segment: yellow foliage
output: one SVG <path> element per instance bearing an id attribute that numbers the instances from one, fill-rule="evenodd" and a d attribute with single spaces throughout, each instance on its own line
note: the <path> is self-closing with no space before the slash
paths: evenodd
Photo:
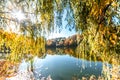
<path id="1" fill-rule="evenodd" d="M 1 74 L 0 78 L 0 80 L 2 76 L 4 77 L 8 77 L 13 76 L 13 73 L 14 75 L 16 71 L 18 66 L 17 65 L 19 64 L 11 61 L 3 61 L 5 60 L 2 61 L 1 59 L 0 64 L 0 76 Z M 15 66 L 16 66 L 16 67 L 15 68 Z"/>
<path id="2" fill-rule="evenodd" d="M 31 54 L 35 56 L 37 53 L 41 54 L 39 53 L 45 52 L 45 41 L 43 37 L 40 37 L 36 39 L 38 40 L 34 40 L 33 38 L 26 36 L 20 35 L 16 35 L 18 34 L 5 32 L 0 31 L 1 32 L 2 32 L 0 36 L 0 38 L 2 41 L 1 40 L 0 44 L 4 44 L 5 42 L 5 46 L 10 48 L 11 52 L 12 53 L 8 56 L 10 60 L 14 60 L 17 61 L 18 59 L 18 61 L 23 57 L 25 56 L 23 55 Z"/>
<path id="3" fill-rule="evenodd" d="M 109 40 L 112 45 L 117 45 L 115 44 L 119 41 L 117 41 L 118 38 L 116 34 L 112 33 L 109 38 Z"/>

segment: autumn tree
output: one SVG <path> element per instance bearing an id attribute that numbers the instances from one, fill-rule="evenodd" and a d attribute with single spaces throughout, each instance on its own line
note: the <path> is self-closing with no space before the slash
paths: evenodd
<path id="1" fill-rule="evenodd" d="M 43 34 L 48 34 L 53 31 L 56 26 L 60 29 L 62 29 L 62 18 L 65 10 L 67 13 L 65 21 L 66 20 L 68 24 L 68 25 L 65 26 L 68 27 L 69 30 L 72 30 L 74 26 L 78 32 L 81 32 L 84 37 L 83 41 L 81 42 L 80 46 L 85 46 L 83 47 L 79 47 L 78 49 L 85 53 L 105 53 L 111 49 L 113 49 L 113 51 L 119 53 L 120 47 L 120 4 L 120 0 L 8 0 L 10 1 L 5 0 L 1 0 L 0 3 L 1 4 L 0 11 L 1 26 L 2 28 L 8 26 L 10 26 L 11 23 L 16 24 L 16 27 L 20 28 L 20 29 L 25 36 L 28 33 L 32 38 L 36 39 L 42 35 Z M 22 20 L 17 18 L 16 14 L 14 14 L 16 11 L 21 12 L 24 14 L 24 19 Z"/>

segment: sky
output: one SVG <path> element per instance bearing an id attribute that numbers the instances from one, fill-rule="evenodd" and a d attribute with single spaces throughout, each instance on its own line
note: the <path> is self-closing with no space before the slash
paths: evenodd
<path id="1" fill-rule="evenodd" d="M 70 19 L 68 17 L 65 17 L 68 16 L 68 14 L 67 11 L 70 11 L 70 8 L 66 8 L 66 9 L 64 9 L 64 11 L 63 11 L 63 17 L 62 17 L 62 26 L 61 27 L 62 27 L 61 31 L 59 32 L 59 27 L 56 25 L 56 23 L 54 23 L 54 31 L 50 35 L 47 36 L 47 39 L 51 39 L 51 38 L 58 38 L 58 37 L 68 37 L 72 35 L 76 34 L 76 29 L 75 29 L 75 26 L 74 23 L 71 23 L 70 25 L 73 25 L 68 27 L 66 25 L 69 24 L 67 23 L 66 18 Z M 74 28 L 73 27 L 71 31 L 69 30 L 69 27 L 71 27 L 74 26 Z M 74 17 L 72 16 L 72 13 L 69 14 L 69 16 L 71 16 Z M 55 17 L 57 14 L 55 13 Z M 56 18 L 55 18 L 55 21 L 56 21 Z M 74 19 L 72 19 L 73 21 Z M 69 10 L 68 10 L 69 9 Z"/>
<path id="2" fill-rule="evenodd" d="M 68 22 L 64 20 L 64 17 L 62 20 L 62 27 L 63 27 L 61 31 L 59 33 L 59 30 L 57 26 L 54 31 L 55 32 L 53 32 L 46 38 L 48 39 L 62 37 L 68 37 L 72 35 L 76 34 L 76 31 L 74 27 L 70 32 L 69 28 L 66 28 L 67 23 Z"/>
<path id="3" fill-rule="evenodd" d="M 72 35 L 76 34 L 76 32 L 74 28 L 72 31 L 70 31 L 67 29 L 63 28 L 61 32 L 60 33 L 58 32 L 54 32 L 50 34 L 47 38 L 48 39 L 56 38 L 61 37 L 68 37 Z M 64 27 L 64 26 L 63 25 L 63 27 Z"/>
<path id="4" fill-rule="evenodd" d="M 62 17 L 63 15 L 62 20 L 62 27 L 61 25 L 62 28 L 60 32 L 59 31 L 59 26 L 56 25 L 56 16 L 54 19 L 55 23 L 54 21 L 54 28 L 53 33 L 52 31 L 49 35 L 49 33 L 45 35 L 43 33 L 44 38 L 45 36 L 47 40 L 48 39 L 60 37 L 68 37 L 75 34 L 76 33 L 75 26 L 73 27 L 75 28 L 72 28 L 71 32 L 67 26 L 66 28 L 67 23 L 68 22 L 64 19 L 69 18 L 65 16 L 72 16 L 70 12 L 70 14 L 67 14 L 67 11 L 71 11 L 70 10 L 69 6 L 67 7 L 63 10 Z M 12 12 L 10 15 L 12 17 L 16 19 L 20 22 L 23 22 L 21 21 L 26 20 L 26 16 L 25 15 L 22 11 L 18 9 L 13 7 Z M 17 24 L 17 27 L 14 22 L 11 21 L 9 25 L 8 27 L 7 25 L 6 29 L 5 27 L 6 31 L 10 31 L 21 34 L 19 30 L 20 29 L 20 25 Z M 7 3 L 6 8 L 5 10 L 9 12 L 9 9 L 8 11 L 7 7 L 13 6 L 11 2 L 7 1 L 6 5 Z M 37 18 L 34 19 L 34 14 L 33 16 L 29 16 L 29 17 L 32 21 L 33 22 L 35 21 L 33 20 L 37 21 L 35 19 Z M 57 16 L 57 14 L 58 13 L 54 12 L 54 15 Z M 75 24 L 73 23 L 71 24 L 69 25 L 71 25 Z M 16 7 L 18 6 L 16 5 L 15 5 Z"/>
<path id="5" fill-rule="evenodd" d="M 71 32 L 68 27 L 69 27 L 71 26 L 66 27 L 67 23 L 68 22 L 64 19 L 68 18 L 66 19 L 70 20 L 68 16 L 68 15 L 72 17 L 73 17 L 72 13 L 68 14 L 67 11 L 71 12 L 69 11 L 71 11 L 69 7 L 69 4 L 63 11 L 62 24 L 62 28 L 60 33 L 59 30 L 59 26 L 56 25 L 56 23 L 54 23 L 54 31 L 50 33 L 46 34 L 48 35 L 42 35 L 44 36 L 48 39 L 60 37 L 68 37 L 72 35 L 76 34 L 75 26 L 74 24 L 75 23 L 69 24 L 74 26 L 74 28 L 72 28 Z M 5 4 L 6 8 L 5 6 L 5 12 L 10 12 L 11 14 L 7 16 L 11 16 L 11 18 L 14 18 L 18 20 L 18 22 L 23 22 L 21 21 L 26 20 L 26 17 L 24 13 L 23 14 L 22 10 L 20 10 L 18 5 L 14 3 L 13 3 L 8 0 L 7 2 L 6 0 L 6 6 Z M 20 24 L 15 24 L 16 23 L 11 21 L 7 27 L 6 28 L 7 31 L 12 31 L 16 33 L 16 32 L 19 33 L 20 33 L 19 28 L 20 28 Z M 29 14 L 29 16 L 27 18 L 29 17 L 29 18 L 33 24 L 34 22 L 35 24 L 36 18 L 33 16 L 35 15 Z M 120 19 L 119 19 L 115 16 L 112 18 L 115 23 L 116 24 L 120 24 Z M 31 3 L 32 4 L 34 5 L 31 7 L 30 8 L 30 13 L 35 10 L 34 7 L 35 7 L 35 3 L 33 4 L 32 0 Z M 73 20 L 75 19 L 72 19 L 73 23 L 74 21 Z M 9 7 L 12 9 L 7 8 Z M 41 17 L 39 16 L 38 16 L 39 18 Z M 56 20 L 56 18 L 53 19 Z M 26 8 L 28 11 L 27 7 Z M 56 12 L 55 15 L 56 17 Z M 15 26 L 17 25 L 17 27 Z M 119 10 L 120 12 L 120 9 Z"/>

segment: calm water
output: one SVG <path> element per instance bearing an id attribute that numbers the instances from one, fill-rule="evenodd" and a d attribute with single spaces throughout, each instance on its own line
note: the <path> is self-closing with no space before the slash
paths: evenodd
<path id="1" fill-rule="evenodd" d="M 66 53 L 62 53 L 65 51 L 61 51 L 61 52 L 57 50 L 52 51 L 54 52 L 51 51 L 51 53 L 47 52 L 45 53 L 47 54 L 42 57 L 43 58 L 39 57 L 35 57 L 33 60 L 33 70 L 36 80 L 38 80 L 42 77 L 46 77 L 50 75 L 53 80 L 73 80 L 77 79 L 77 80 L 82 78 L 83 76 L 86 77 L 90 77 L 91 75 L 100 76 L 102 72 L 102 62 L 98 61 L 91 61 L 75 57 L 75 56 L 73 57 L 70 52 L 70 54 Z M 23 70 L 27 68 L 26 64 L 28 64 L 27 62 L 23 61 L 24 62 L 20 65 L 19 70 Z"/>

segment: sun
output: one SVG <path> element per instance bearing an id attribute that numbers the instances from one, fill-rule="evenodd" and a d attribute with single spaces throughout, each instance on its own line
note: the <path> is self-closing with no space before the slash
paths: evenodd
<path id="1" fill-rule="evenodd" d="M 20 10 L 19 11 L 15 10 L 14 10 L 12 14 L 12 16 L 20 22 L 25 19 L 25 17 L 24 13 Z"/>

